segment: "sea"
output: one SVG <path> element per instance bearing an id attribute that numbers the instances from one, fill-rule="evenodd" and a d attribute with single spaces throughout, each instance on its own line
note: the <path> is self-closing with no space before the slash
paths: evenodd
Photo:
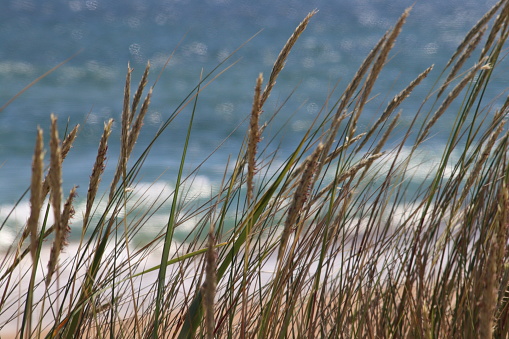
<path id="1" fill-rule="evenodd" d="M 71 127 L 80 123 L 80 133 L 63 166 L 63 190 L 65 196 L 74 185 L 78 185 L 77 212 L 72 227 L 78 235 L 90 175 L 105 121 L 111 118 L 115 121 L 109 143 L 107 167 L 99 190 L 101 194 L 107 191 L 119 155 L 120 123 L 124 86 L 128 62 L 132 68 L 133 92 L 149 60 L 151 65 L 149 87 L 156 82 L 150 107 L 130 162 L 131 166 L 160 128 L 204 76 L 229 57 L 210 78 L 215 80 L 199 94 L 184 171 L 185 176 L 205 160 L 187 194 L 198 199 L 208 199 L 221 182 L 229 160 L 237 157 L 248 128 L 246 118 L 250 113 L 256 77 L 262 72 L 267 80 L 274 61 L 297 25 L 311 10 L 318 10 L 292 51 L 264 110 L 262 121 L 279 109 L 278 115 L 266 130 L 265 141 L 275 137 L 272 150 L 279 149 L 281 162 L 298 143 L 323 106 L 337 100 L 367 53 L 408 7 L 413 8 L 373 93 L 373 99 L 360 122 L 361 129 L 369 125 L 388 101 L 421 72 L 434 63 L 435 69 L 404 103 L 402 122 L 411 120 L 465 34 L 496 1 L 492 0 L 262 0 L 258 1 L 236 0 L 2 0 L 0 14 L 0 178 L 0 248 L 11 246 L 28 218 L 29 204 L 27 195 L 19 201 L 30 185 L 31 165 L 37 127 L 44 129 L 47 165 L 49 156 L 50 113 L 57 116 L 61 137 Z M 159 193 L 170 194 L 174 187 L 191 113 L 192 102 L 170 125 L 153 146 L 137 178 L 137 189 L 146 196 L 156 198 Z M 446 142 L 455 112 L 451 110 L 434 131 L 428 152 L 417 169 L 424 178 L 430 167 L 440 159 L 439 146 Z M 169 212 L 163 207 L 153 218 L 154 223 L 141 229 L 148 237 L 161 231 Z M 491 85 L 495 94 L 503 93 L 508 86 L 506 76 L 494 74 Z M 181 229 L 180 238 L 194 226 L 191 218 Z M 70 57 L 66 62 L 24 90 L 35 80 Z"/>

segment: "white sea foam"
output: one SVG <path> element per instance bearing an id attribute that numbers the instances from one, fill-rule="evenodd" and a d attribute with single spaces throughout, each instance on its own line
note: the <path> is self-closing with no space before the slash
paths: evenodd
<path id="1" fill-rule="evenodd" d="M 15 233 L 9 229 L 3 228 L 0 232 L 0 251 L 7 248 L 13 244 L 15 243 L 16 237 Z"/>
<path id="2" fill-rule="evenodd" d="M 187 198 L 192 200 L 195 199 L 207 198 L 212 196 L 214 187 L 211 181 L 208 177 L 201 175 L 194 177 L 189 186 L 187 193 Z"/>

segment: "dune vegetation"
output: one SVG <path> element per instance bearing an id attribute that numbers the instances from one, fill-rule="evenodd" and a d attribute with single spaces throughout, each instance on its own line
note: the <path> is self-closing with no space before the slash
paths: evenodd
<path id="1" fill-rule="evenodd" d="M 504 93 L 491 93 L 490 78 L 496 71 L 504 74 L 505 43 L 509 33 L 509 1 L 501 0 L 469 31 L 443 70 L 423 69 L 411 83 L 400 84 L 399 94 L 391 98 L 368 127 L 357 123 L 373 96 L 374 85 L 383 72 L 411 10 L 406 10 L 392 28 L 383 34 L 341 93 L 332 92 L 300 142 L 288 154 L 278 147 L 278 136 L 264 139 L 267 128 L 285 106 L 275 110 L 264 106 L 292 49 L 316 12 L 309 13 L 295 30 L 277 57 L 271 73 L 253 80 L 254 96 L 244 143 L 225 165 L 222 183 L 206 202 L 197 204 L 187 194 L 197 173 L 186 169 L 186 152 L 193 135 L 193 121 L 200 96 L 218 75 L 228 76 L 230 58 L 202 78 L 193 91 L 176 107 L 139 157 L 132 155 L 156 86 L 148 86 L 150 63 L 133 93 L 130 67 L 127 72 L 121 123 L 121 144 L 118 160 L 109 158 L 108 141 L 114 121 L 106 121 L 90 177 L 85 209 L 79 219 L 74 214 L 75 189 L 63 193 L 62 182 L 65 160 L 79 134 L 79 126 L 63 129 L 52 114 L 47 128 L 36 132 L 29 197 L 30 215 L 16 242 L 3 255 L 0 266 L 0 332 L 23 338 L 191 338 L 195 337 L 220 338 L 401 338 L 507 338 L 509 334 L 509 177 L 507 117 L 509 102 Z M 173 191 L 163 192 L 154 200 L 144 200 L 143 188 L 137 186 L 145 160 L 177 116 L 187 114 L 188 127 Z M 421 151 L 445 118 L 454 120 L 438 162 L 424 179 L 413 175 Z M 166 209 L 167 218 L 158 235 L 140 245 L 133 241 L 155 213 Z M 422 105 L 409 112 L 399 108 L 430 73 L 437 79 L 422 99 Z M 174 231 L 191 218 L 198 221 L 184 242 L 174 240 Z M 106 191 L 100 185 L 105 166 L 116 165 L 113 178 Z M 68 240 L 73 218 L 72 232 L 82 232 L 78 242 Z M 401 124 L 402 116 L 412 116 L 410 123 Z"/>

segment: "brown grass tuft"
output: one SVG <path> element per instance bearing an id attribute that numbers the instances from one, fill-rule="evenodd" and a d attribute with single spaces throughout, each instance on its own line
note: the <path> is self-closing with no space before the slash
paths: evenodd
<path id="1" fill-rule="evenodd" d="M 253 197 L 254 185 L 254 175 L 256 171 L 256 160 L 257 146 L 260 141 L 260 136 L 259 119 L 261 112 L 261 88 L 263 81 L 263 77 L 261 73 L 257 79 L 251 114 L 249 134 L 247 153 L 248 176 L 247 177 L 247 190 L 248 204 L 252 201 Z"/>
<path id="2" fill-rule="evenodd" d="M 31 191 L 30 204 L 31 205 L 29 218 L 27 222 L 27 228 L 31 237 L 30 250 L 34 264 L 36 260 L 36 252 L 39 240 L 38 233 L 38 223 L 43 201 L 42 194 L 43 163 L 44 156 L 43 147 L 43 132 L 41 128 L 38 128 L 36 142 L 33 159 L 32 166 Z"/>
<path id="3" fill-rule="evenodd" d="M 298 227 L 297 222 L 298 219 L 306 201 L 308 199 L 311 188 L 318 164 L 318 160 L 322 153 L 324 148 L 323 144 L 319 144 L 310 156 L 306 160 L 306 165 L 301 178 L 293 196 L 292 203 L 288 209 L 288 213 L 281 236 L 281 241 L 278 254 L 278 259 L 282 260 L 290 234 L 294 230 Z"/>
<path id="4" fill-rule="evenodd" d="M 114 177 L 110 186 L 109 200 L 112 201 L 116 191 L 118 182 L 122 176 L 125 176 L 126 169 L 129 158 L 136 142 L 149 106 L 152 93 L 152 89 L 151 88 L 143 103 L 139 113 L 134 123 L 133 122 L 137 107 L 147 83 L 148 76 L 150 68 L 150 63 L 147 63 L 144 73 L 136 91 L 131 108 L 129 108 L 131 77 L 132 69 L 128 66 L 128 70 L 125 84 L 124 95 L 124 100 L 122 116 L 122 125 L 121 138 L 120 153 L 116 170 Z"/>
<path id="5" fill-rule="evenodd" d="M 111 133 L 112 123 L 113 125 L 113 119 L 111 119 L 106 123 L 104 125 L 104 130 L 100 142 L 95 162 L 93 166 L 92 173 L 90 177 L 90 181 L 88 190 L 87 195 L 86 207 L 84 216 L 83 221 L 83 229 L 86 229 L 94 201 L 97 194 L 99 184 L 101 180 L 101 176 L 104 170 L 107 150 L 108 150 L 108 139 Z"/>
<path id="6" fill-rule="evenodd" d="M 131 69 L 129 63 L 128 66 L 125 83 L 124 90 L 124 95 L 122 115 L 121 124 L 121 156 L 123 160 L 127 157 L 127 148 L 131 123 L 135 112 L 131 110 L 130 105 L 130 97 L 131 75 L 133 69 Z"/>
<path id="7" fill-rule="evenodd" d="M 133 125 L 129 134 L 129 139 L 127 151 L 128 158 L 134 148 L 135 143 L 136 143 L 140 132 L 143 125 L 143 121 L 145 117 L 149 107 L 152 94 L 152 87 L 148 93 L 142 105 L 139 113 Z"/>
<path id="8" fill-rule="evenodd" d="M 472 28 L 465 36 L 463 40 L 460 44 L 457 49 L 448 62 L 446 68 L 450 66 L 456 58 L 465 48 L 471 41 L 474 37 L 488 22 L 495 14 L 503 3 L 507 0 L 501 0 L 497 3 L 486 13 L 483 16 Z"/>
<path id="9" fill-rule="evenodd" d="M 279 54 L 273 67 L 266 87 L 261 97 L 260 102 L 260 108 L 264 105 L 270 94 L 276 82 L 277 77 L 284 67 L 287 58 L 291 50 L 300 36 L 306 28 L 308 24 L 310 19 L 319 11 L 316 10 L 311 11 L 297 27 L 292 34 Z"/>
<path id="10" fill-rule="evenodd" d="M 135 113 L 137 109 L 137 107 L 141 99 L 143 91 L 145 88 L 148 82 L 148 76 L 150 68 L 150 62 L 147 62 L 145 69 L 133 99 L 131 110 L 131 114 Z M 128 124 L 131 125 L 133 116 L 131 115 L 129 119 L 128 120 Z"/>
<path id="11" fill-rule="evenodd" d="M 65 236 L 65 231 L 64 227 L 61 227 L 61 214 L 62 184 L 62 162 L 60 141 L 58 136 L 57 119 L 54 115 L 51 115 L 50 153 L 51 154 L 50 159 L 49 182 L 50 190 L 50 201 L 53 211 L 55 236 L 48 264 L 48 272 L 46 278 L 46 284 L 48 286 L 57 265 L 58 259 L 62 246 L 62 241 Z"/>
<path id="12" fill-rule="evenodd" d="M 79 130 L 80 125 L 78 123 L 73 129 L 64 139 L 61 146 L 61 161 L 63 162 L 71 148 L 77 136 L 77 134 Z M 44 180 L 43 184 L 42 193 L 42 199 L 44 200 L 50 190 L 50 180 L 51 166 L 50 169 Z"/>
<path id="13" fill-rule="evenodd" d="M 353 116 L 349 127 L 349 131 L 347 136 L 350 140 L 354 135 L 357 127 L 357 122 L 364 107 L 367 102 L 374 85 L 380 74 L 387 60 L 389 53 L 392 49 L 397 38 L 401 32 L 403 26 L 410 12 L 411 7 L 404 11 L 404 12 L 400 17 L 392 30 L 386 34 L 387 37 L 382 47 L 378 56 L 374 62 L 371 72 L 368 75 L 363 87 L 360 97 L 354 110 Z"/>
<path id="14" fill-rule="evenodd" d="M 327 132 L 327 137 L 324 143 L 324 149 L 317 173 L 321 173 L 321 167 L 325 164 L 325 160 L 334 142 L 341 123 L 347 116 L 346 108 L 369 68 L 387 39 L 387 32 L 377 43 L 364 60 L 361 65 L 341 96 L 340 101 L 335 114 L 332 120 L 331 126 Z M 345 142 L 349 142 L 350 138 Z"/>

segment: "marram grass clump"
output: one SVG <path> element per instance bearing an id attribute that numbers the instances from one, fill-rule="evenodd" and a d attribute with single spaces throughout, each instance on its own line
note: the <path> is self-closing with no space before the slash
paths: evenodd
<path id="1" fill-rule="evenodd" d="M 509 176 L 507 119 L 509 98 L 497 105 L 487 101 L 491 76 L 500 70 L 509 28 L 509 1 L 501 0 L 465 36 L 443 71 L 423 70 L 393 98 L 366 130 L 358 123 L 386 64 L 412 10 L 408 9 L 380 39 L 341 94 L 333 93 L 293 151 L 269 153 L 266 147 L 279 140 L 262 138 L 277 113 L 265 106 L 292 49 L 317 11 L 311 12 L 297 27 L 275 61 L 271 74 L 253 79 L 254 95 L 245 140 L 237 156 L 226 164 L 222 183 L 205 204 L 188 203 L 185 189 L 195 174 L 184 170 L 199 94 L 228 68 L 229 57 L 210 73 L 202 75 L 196 87 L 171 114 L 138 158 L 132 156 L 155 86 L 149 87 L 149 63 L 133 96 L 131 92 L 131 67 L 127 71 L 121 124 L 121 145 L 108 192 L 102 192 L 99 185 L 106 165 L 116 163 L 109 155 L 108 142 L 114 124 L 106 120 L 89 183 L 81 225 L 68 226 L 74 212 L 75 187 L 64 197 L 61 177 L 66 168 L 65 159 L 79 131 L 79 125 L 60 138 L 57 118 L 52 115 L 49 132 L 39 127 L 35 139 L 30 197 L 31 211 L 24 231 L 5 254 L 0 267 L 0 330 L 21 338 L 196 338 L 313 338 L 317 337 L 346 338 L 507 338 L 509 334 Z M 144 161 L 177 115 L 189 114 L 189 121 L 174 190 L 145 205 L 134 198 Z M 439 163 L 423 181 L 412 174 L 422 148 L 445 116 L 454 121 Z M 402 110 L 398 108 L 422 81 L 435 71 L 438 79 L 413 113 L 410 122 L 401 128 Z M 137 247 L 132 241 L 162 206 L 168 206 L 166 223 L 159 235 Z M 175 242 L 174 233 L 189 217 L 198 221 L 184 242 Z M 69 243 L 68 234 L 82 228 L 80 241 Z M 49 145 L 43 145 L 43 133 L 50 133 Z M 150 260 L 157 253 L 158 264 Z"/>

